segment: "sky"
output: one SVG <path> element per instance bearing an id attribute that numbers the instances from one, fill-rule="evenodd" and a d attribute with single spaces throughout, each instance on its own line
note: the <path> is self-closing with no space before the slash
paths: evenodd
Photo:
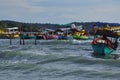
<path id="1" fill-rule="evenodd" d="M 31 23 L 50 23 L 65 24 L 73 22 L 98 22 L 96 21 L 103 22 L 120 23 L 120 0 L 0 0 L 0 20 L 10 20 L 22 22 Z"/>

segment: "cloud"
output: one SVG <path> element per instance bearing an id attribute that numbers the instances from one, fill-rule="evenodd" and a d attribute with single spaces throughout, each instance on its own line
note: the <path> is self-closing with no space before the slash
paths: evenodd
<path id="1" fill-rule="evenodd" d="M 119 12 L 120 14 L 120 1 L 118 0 L 0 0 L 0 9 L 1 11 L 0 16 L 1 14 L 0 19 L 10 19 L 19 21 L 37 22 L 41 22 L 58 23 L 67 23 L 73 21 L 104 21 L 119 22 L 120 20 L 117 18 L 120 17 Z"/>
<path id="2" fill-rule="evenodd" d="M 0 3 L 0 10 L 2 10 L 3 16 L 5 12 L 7 16 L 8 15 L 10 14 L 13 15 L 11 14 L 18 15 L 22 15 L 25 13 L 28 14 L 39 12 L 43 12 L 44 10 L 44 8 L 39 6 L 40 7 L 34 6 L 28 5 L 30 4 L 26 1 L 28 0 L 1 0 Z M 23 14 L 22 14 L 22 13 L 23 13 Z"/>

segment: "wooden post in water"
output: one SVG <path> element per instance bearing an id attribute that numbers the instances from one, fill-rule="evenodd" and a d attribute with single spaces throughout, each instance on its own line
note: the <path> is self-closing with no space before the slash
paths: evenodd
<path id="1" fill-rule="evenodd" d="M 37 45 L 37 37 L 35 37 L 35 45 Z"/>
<path id="2" fill-rule="evenodd" d="M 25 44 L 24 41 L 24 35 L 23 38 L 23 46 Z"/>
<path id="3" fill-rule="evenodd" d="M 20 39 L 20 46 L 22 44 L 21 40 L 21 36 Z"/>
<path id="4" fill-rule="evenodd" d="M 20 45 L 24 45 L 24 36 L 23 29 L 22 25 L 20 25 Z"/>
<path id="5" fill-rule="evenodd" d="M 20 33 L 20 37 L 19 35 L 20 39 L 20 45 L 22 45 L 22 42 L 23 34 Z"/>
<path id="6" fill-rule="evenodd" d="M 13 35 L 9 34 L 10 38 L 10 45 L 12 45 L 12 36 Z"/>

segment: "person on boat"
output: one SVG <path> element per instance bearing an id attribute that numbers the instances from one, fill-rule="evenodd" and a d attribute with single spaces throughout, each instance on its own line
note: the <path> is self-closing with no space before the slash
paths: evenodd
<path id="1" fill-rule="evenodd" d="M 92 41 L 92 45 L 93 44 L 97 45 L 104 44 L 110 48 L 114 49 L 115 51 L 118 46 L 118 43 L 116 38 L 115 42 L 112 42 L 109 38 L 108 40 L 107 36 L 103 35 L 104 36 L 96 35 L 95 39 Z"/>
<path id="2" fill-rule="evenodd" d="M 113 49 L 116 50 L 116 49 L 118 46 L 117 38 L 114 43 Z"/>
<path id="3" fill-rule="evenodd" d="M 96 35 L 93 41 L 92 40 L 92 44 L 98 45 L 102 43 L 105 43 L 104 39 L 103 41 L 100 35 Z"/>
<path id="4" fill-rule="evenodd" d="M 105 44 L 110 48 L 114 49 L 114 45 L 116 45 L 109 39 L 104 35 L 103 34 L 102 39 L 105 40 Z"/>

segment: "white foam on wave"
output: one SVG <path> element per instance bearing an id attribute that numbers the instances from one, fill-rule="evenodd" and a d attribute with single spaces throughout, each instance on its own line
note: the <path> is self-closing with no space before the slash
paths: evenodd
<path id="1" fill-rule="evenodd" d="M 93 40 L 77 40 L 73 39 L 72 41 L 71 39 L 72 44 L 78 44 L 90 42 Z"/>
<path id="2" fill-rule="evenodd" d="M 22 51 L 20 52 L 28 54 L 41 55 L 49 55 L 43 51 L 33 50 L 29 50 L 27 51 Z"/>
<path id="3" fill-rule="evenodd" d="M 47 42 L 71 42 L 68 40 L 59 40 L 53 39 L 55 40 L 43 40 L 37 41 L 42 43 Z"/>

